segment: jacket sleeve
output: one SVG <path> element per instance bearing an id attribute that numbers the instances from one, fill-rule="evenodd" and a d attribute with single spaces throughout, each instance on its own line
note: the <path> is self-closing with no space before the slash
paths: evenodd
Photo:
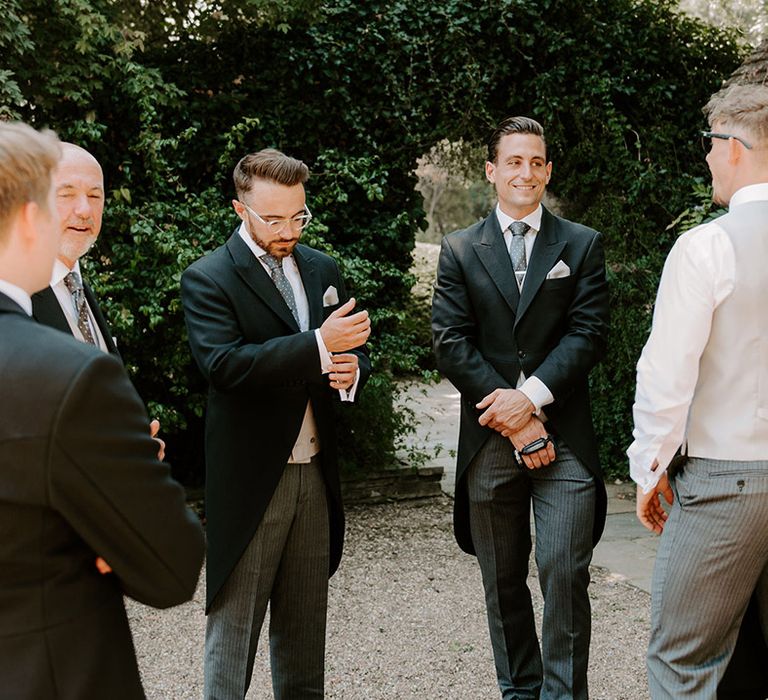
<path id="1" fill-rule="evenodd" d="M 509 382 L 490 364 L 477 347 L 476 341 L 477 331 L 476 326 L 477 322 L 469 297 L 463 269 L 448 238 L 443 238 L 432 306 L 432 323 L 433 345 L 439 371 L 446 376 L 466 399 L 474 404 L 497 388 L 511 388 Z"/>
<path id="2" fill-rule="evenodd" d="M 47 490 L 51 506 L 65 518 L 84 541 L 111 566 L 125 594 L 143 603 L 161 608 L 179 604 L 191 598 L 195 590 L 204 554 L 204 537 L 199 521 L 186 505 L 183 488 L 171 478 L 169 467 L 156 459 L 157 445 L 149 436 L 149 421 L 142 403 L 119 361 L 113 357 L 100 354 L 89 358 L 70 384 L 54 420 L 48 457 Z"/>
<path id="3" fill-rule="evenodd" d="M 189 342 L 193 356 L 207 382 L 218 391 L 249 391 L 264 386 L 278 387 L 299 382 L 321 382 L 322 376 L 319 353 L 314 330 L 270 338 L 258 344 L 244 337 L 232 303 L 227 294 L 216 281 L 202 270 L 193 267 L 186 270 L 181 279 L 181 293 Z"/>

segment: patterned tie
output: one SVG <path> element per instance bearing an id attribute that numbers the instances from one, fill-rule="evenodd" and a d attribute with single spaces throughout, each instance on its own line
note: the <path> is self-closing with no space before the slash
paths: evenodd
<path id="1" fill-rule="evenodd" d="M 88 309 L 84 293 L 82 282 L 78 273 L 74 271 L 70 271 L 64 278 L 65 285 L 72 296 L 74 305 L 77 315 L 77 324 L 85 342 L 96 346 L 96 342 L 92 333 L 89 321 Z"/>
<path id="2" fill-rule="evenodd" d="M 269 268 L 271 275 L 273 281 L 286 302 L 298 325 L 299 323 L 299 317 L 298 310 L 293 290 L 284 272 L 282 265 L 283 260 L 268 253 L 262 258 Z"/>
<path id="3" fill-rule="evenodd" d="M 512 238 L 509 252 L 519 289 L 521 289 L 527 268 L 527 263 L 524 239 L 525 233 L 530 229 L 529 225 L 521 221 L 515 221 L 510 224 L 509 229 L 512 235 Z"/>

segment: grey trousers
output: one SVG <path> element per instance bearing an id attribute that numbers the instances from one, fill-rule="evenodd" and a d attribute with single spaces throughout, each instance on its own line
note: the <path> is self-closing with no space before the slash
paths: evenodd
<path id="1" fill-rule="evenodd" d="M 471 532 L 483 578 L 489 627 L 499 687 L 504 700 L 531 699 L 555 700 L 587 698 L 587 668 L 591 629 L 591 616 L 588 592 L 595 500 L 595 479 L 562 441 L 556 440 L 557 461 L 553 464 L 534 471 L 518 466 L 509 440 L 494 433 L 467 469 Z M 537 638 L 530 592 L 526 583 L 531 549 L 530 513 L 533 504 L 536 538 L 536 561 L 544 602 L 541 649 Z"/>
<path id="2" fill-rule="evenodd" d="M 744 613 L 754 590 L 761 609 L 761 625 L 765 635 L 768 609 L 768 461 L 742 462 L 691 458 L 673 481 L 675 500 L 660 541 L 652 582 L 651 635 L 648 654 L 649 687 L 653 700 L 715 700 L 718 686 L 733 651 Z"/>
<path id="3" fill-rule="evenodd" d="M 288 464 L 256 533 L 211 606 L 207 620 L 204 669 L 205 700 L 242 700 L 249 686 L 260 632 L 268 604 L 270 608 L 269 640 L 273 691 L 276 700 L 300 700 L 323 697 L 325 639 L 329 562 L 329 530 L 326 491 L 317 459 L 310 464 Z"/>

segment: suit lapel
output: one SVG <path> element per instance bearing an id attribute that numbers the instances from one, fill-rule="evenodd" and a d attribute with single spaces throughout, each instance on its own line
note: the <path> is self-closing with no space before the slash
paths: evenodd
<path id="1" fill-rule="evenodd" d="M 508 251 L 494 210 L 484 221 L 480 230 L 481 240 L 473 245 L 475 252 L 491 278 L 506 301 L 513 313 L 517 313 L 519 298 L 519 293 Z"/>
<path id="2" fill-rule="evenodd" d="M 234 234 L 230 236 L 226 244 L 238 274 L 247 286 L 282 320 L 295 332 L 299 331 L 295 318 L 268 273 L 241 238 L 236 230 Z"/>
<path id="3" fill-rule="evenodd" d="M 515 323 L 517 324 L 524 315 L 553 265 L 566 245 L 565 241 L 557 240 L 554 217 L 544 208 L 542 215 L 541 229 L 536 236 L 525 277 L 520 299 Z"/>
<path id="4" fill-rule="evenodd" d="M 38 322 L 66 333 L 72 336 L 72 331 L 70 326 L 55 294 L 52 288 L 49 286 L 33 295 L 32 294 L 33 316 Z"/>
<path id="5" fill-rule="evenodd" d="M 309 329 L 319 328 L 323 321 L 322 314 L 323 310 L 322 287 L 322 282 L 313 262 L 307 255 L 302 245 L 297 245 L 293 252 L 299 271 L 305 291 L 309 308 Z"/>

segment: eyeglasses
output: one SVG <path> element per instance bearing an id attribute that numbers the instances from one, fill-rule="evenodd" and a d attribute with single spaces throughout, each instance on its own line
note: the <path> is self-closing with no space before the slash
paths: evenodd
<path id="1" fill-rule="evenodd" d="M 740 142 L 747 149 L 751 150 L 754 147 L 740 137 L 732 134 L 720 133 L 705 131 L 701 131 L 701 141 L 703 150 L 708 153 L 710 151 L 712 143 L 711 139 L 719 139 L 728 140 L 732 138 Z"/>
<path id="2" fill-rule="evenodd" d="M 263 218 L 241 200 L 240 200 L 243 205 L 258 221 L 266 226 L 270 232 L 276 235 L 282 233 L 289 225 L 293 231 L 302 231 L 309 223 L 313 217 L 308 207 L 305 204 L 305 213 L 289 218 L 279 218 L 268 220 Z"/>

